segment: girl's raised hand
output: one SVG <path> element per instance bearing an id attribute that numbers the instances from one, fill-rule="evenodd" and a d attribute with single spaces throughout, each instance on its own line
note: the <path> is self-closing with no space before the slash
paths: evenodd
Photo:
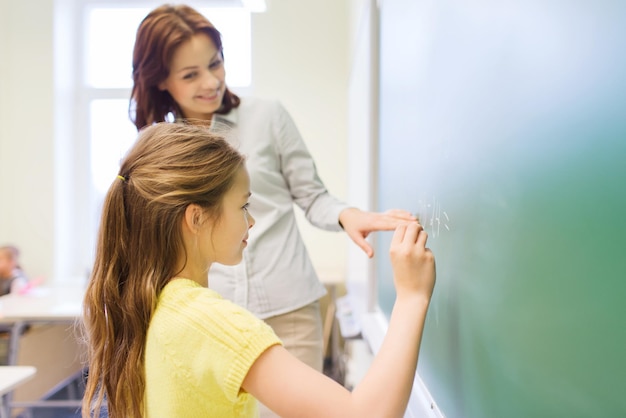
<path id="1" fill-rule="evenodd" d="M 428 235 L 421 225 L 416 222 L 408 222 L 399 225 L 395 230 L 390 247 L 390 255 L 396 290 L 398 297 L 413 295 L 418 295 L 430 300 L 434 286 L 436 277 L 434 256 L 430 249 L 426 247 Z"/>

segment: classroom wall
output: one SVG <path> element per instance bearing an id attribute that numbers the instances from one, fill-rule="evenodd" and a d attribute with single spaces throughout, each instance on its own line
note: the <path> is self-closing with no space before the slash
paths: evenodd
<path id="1" fill-rule="evenodd" d="M 348 92 L 348 168 L 347 172 L 348 190 L 348 201 L 365 210 L 373 210 L 375 187 L 373 183 L 375 172 L 375 161 L 374 150 L 378 135 L 377 101 L 378 97 L 378 16 L 376 0 L 352 0 L 351 5 L 350 72 Z M 352 301 L 352 308 L 361 315 L 371 308 L 371 302 L 376 298 L 372 259 L 367 258 L 361 249 L 354 245 L 349 245 L 347 251 L 347 285 Z M 370 243 L 374 242 L 378 233 L 373 233 L 368 239 Z M 377 253 L 374 257 L 385 257 L 387 253 Z"/>
<path id="2" fill-rule="evenodd" d="M 56 132 L 72 132 L 69 128 L 56 125 L 54 103 L 58 98 L 53 74 L 54 6 L 60 3 L 71 4 L 74 0 L 37 0 L 37 13 L 32 13 L 32 2 L 0 1 L 0 243 L 11 242 L 22 248 L 22 263 L 30 275 L 51 278 L 56 271 L 58 276 L 84 270 L 83 266 L 72 260 L 72 237 L 68 237 L 68 224 L 56 231 L 54 225 L 55 216 L 62 220 L 62 213 L 54 213 L 58 198 L 67 199 L 55 191 L 55 179 L 64 171 L 60 178 L 74 175 L 60 161 L 70 150 L 66 148 L 55 156 Z M 254 95 L 279 99 L 291 113 L 317 163 L 320 175 L 331 192 L 341 199 L 345 198 L 347 114 L 347 90 L 349 50 L 348 36 L 349 2 L 328 0 L 284 1 L 267 1 L 267 12 L 252 16 Z M 341 234 L 317 231 L 299 216 L 304 238 L 316 268 L 323 278 L 341 278 L 345 272 L 346 237 Z M 59 270 L 56 260 L 65 260 Z"/>
<path id="3" fill-rule="evenodd" d="M 0 93 L 0 190 L 4 190 L 6 186 L 4 184 L 6 180 L 6 177 L 4 169 L 4 155 L 6 155 L 6 146 L 3 140 L 1 140 L 4 136 L 3 128 L 5 101 L 4 95 Z M 4 13 L 0 13 L 0 39 L 4 40 L 7 36 L 7 15 Z M 0 65 L 0 92 L 5 91 L 6 81 L 5 70 L 5 65 Z M 6 46 L 6 42 L 0 40 L 0 57 L 7 57 Z M 4 226 L 4 221 L 0 217 L 0 234 L 2 233 Z M 2 6 L 4 0 L 1 0 L 0 6 Z M 1 62 L 0 63 L 4 63 L 4 58 Z"/>
<path id="4" fill-rule="evenodd" d="M 0 80 L 0 180 L 0 243 L 12 242 L 23 250 L 23 262 L 33 276 L 48 274 L 53 268 L 53 182 L 54 178 L 53 153 L 53 129 L 52 106 L 53 99 L 52 70 L 52 0 L 38 0 L 37 13 L 33 13 L 31 2 L 2 0 L 0 4 L 0 52 Z"/>

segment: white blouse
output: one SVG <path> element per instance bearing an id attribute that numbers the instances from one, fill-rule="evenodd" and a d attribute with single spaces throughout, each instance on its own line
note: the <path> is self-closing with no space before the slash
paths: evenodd
<path id="1" fill-rule="evenodd" d="M 247 159 L 246 164 L 251 180 L 251 195 L 249 210 L 257 222 L 250 231 L 248 242 L 242 262 L 236 266 L 225 266 L 214 263 L 209 271 L 209 286 L 226 298 L 251 311 L 262 319 L 296 310 L 313 302 L 325 295 L 326 291 L 316 274 L 298 229 L 294 212 L 294 203 L 303 210 L 308 221 L 322 229 L 332 231 L 342 231 L 338 221 L 340 212 L 349 206 L 329 194 L 317 173 L 315 164 L 300 134 L 291 117 L 279 102 L 255 98 L 242 98 L 240 106 L 226 115 L 214 115 L 212 126 L 219 128 L 224 123 L 236 129 L 231 142 Z"/>

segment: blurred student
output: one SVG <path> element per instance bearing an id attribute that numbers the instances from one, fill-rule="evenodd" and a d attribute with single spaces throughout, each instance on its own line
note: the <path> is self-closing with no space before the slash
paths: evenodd
<path id="1" fill-rule="evenodd" d="M 217 134 L 193 125 L 162 123 L 145 128 L 121 164 L 119 175 L 110 187 L 104 202 L 93 271 L 84 300 L 85 337 L 89 348 L 89 370 L 82 412 L 83 417 L 98 416 L 103 399 L 111 418 L 148 417 L 258 417 L 257 399 L 283 417 L 402 417 L 407 404 L 415 374 L 424 323 L 435 281 L 434 257 L 426 246 L 427 234 L 417 222 L 401 223 L 395 230 L 390 250 L 397 296 L 384 342 L 363 382 L 351 392 L 290 354 L 270 327 L 252 313 L 224 298 L 210 288 L 212 264 L 234 265 L 240 263 L 256 220 L 248 211 L 251 189 L 244 157 Z"/>
<path id="2" fill-rule="evenodd" d="M 0 247 L 0 296 L 12 293 L 16 293 L 26 287 L 28 282 L 27 278 L 19 264 L 19 259 L 20 253 L 17 247 L 11 245 L 8 245 Z"/>
<path id="3" fill-rule="evenodd" d="M 250 173 L 252 194 L 250 208 L 258 221 L 251 233 L 251 239 L 242 263 L 232 266 L 214 263 L 211 272 L 211 287 L 228 299 L 250 310 L 270 325 L 290 352 L 320 372 L 323 367 L 323 329 L 318 300 L 327 292 L 316 274 L 297 226 L 293 203 L 302 209 L 308 221 L 317 227 L 331 231 L 343 231 L 371 257 L 374 251 L 365 238 L 373 231 L 392 230 L 405 221 L 417 221 L 408 211 L 392 210 L 382 213 L 365 212 L 347 205 L 330 195 L 319 177 L 313 160 L 291 117 L 279 102 L 249 97 L 240 99 L 226 86 L 224 59 L 220 34 L 207 18 L 187 5 L 163 5 L 150 12 L 141 23 L 137 32 L 133 58 L 133 85 L 130 112 L 137 129 L 157 122 L 172 121 L 206 125 L 226 124 L 237 129 L 237 149 L 248 157 L 247 167 Z"/>

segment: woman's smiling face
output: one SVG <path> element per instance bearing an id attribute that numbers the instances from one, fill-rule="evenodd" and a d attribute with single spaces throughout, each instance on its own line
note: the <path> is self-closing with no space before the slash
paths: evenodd
<path id="1" fill-rule="evenodd" d="M 221 107 L 224 94 L 226 89 L 224 64 L 222 54 L 216 47 L 210 37 L 203 33 L 198 33 L 178 47 L 174 53 L 170 63 L 170 71 L 168 76 L 163 82 L 159 83 L 159 89 L 168 91 L 181 110 L 185 119 L 192 119 L 209 120 L 216 111 Z"/>

